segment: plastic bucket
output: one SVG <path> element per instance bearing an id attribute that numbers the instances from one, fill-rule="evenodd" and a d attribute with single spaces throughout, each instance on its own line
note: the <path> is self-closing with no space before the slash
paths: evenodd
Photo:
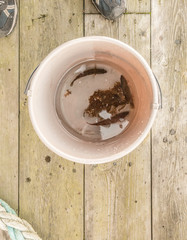
<path id="1" fill-rule="evenodd" d="M 31 76 L 26 88 L 26 93 L 28 97 L 28 104 L 30 116 L 33 126 L 40 139 L 47 147 L 60 156 L 75 162 L 87 164 L 96 164 L 109 162 L 124 156 L 134 150 L 144 139 L 152 126 L 158 110 L 160 106 L 160 89 L 158 83 L 149 66 L 142 56 L 132 48 L 120 41 L 108 37 L 95 36 L 76 39 L 61 45 L 51 52 L 41 63 Z M 128 81 L 133 81 L 138 96 L 133 96 L 139 105 L 138 111 L 130 127 L 123 133 L 117 136 L 114 140 L 101 142 L 91 142 L 79 140 L 67 133 L 58 120 L 55 107 L 54 100 L 58 84 L 65 72 L 73 66 L 80 62 L 101 55 L 104 57 L 113 59 L 117 65 L 124 68 L 128 75 Z"/>

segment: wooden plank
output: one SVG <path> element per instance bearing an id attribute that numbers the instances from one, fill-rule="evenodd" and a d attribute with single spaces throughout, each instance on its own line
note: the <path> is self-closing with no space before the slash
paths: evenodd
<path id="1" fill-rule="evenodd" d="M 128 0 L 126 1 L 127 5 L 126 5 L 127 7 L 127 12 L 142 13 L 150 13 L 150 0 Z"/>
<path id="2" fill-rule="evenodd" d="M 84 2 L 85 6 L 85 13 L 98 13 L 96 9 L 92 3 L 92 0 L 84 0 L 85 4 Z"/>
<path id="3" fill-rule="evenodd" d="M 187 125 L 186 121 L 187 117 L 187 84 L 186 86 L 187 74 L 186 70 L 187 62 L 187 56 L 186 52 L 187 46 L 187 28 L 186 24 L 187 14 L 187 2 L 182 0 L 173 1 L 153 1 L 152 14 L 152 68 L 160 82 L 163 96 L 163 108 L 159 113 L 157 120 L 153 128 L 153 217 L 153 240 L 161 239 L 164 240 L 173 239 L 171 240 L 187 239 L 187 189 L 186 185 L 187 181 L 187 140 L 186 135 L 187 129 Z"/>
<path id="4" fill-rule="evenodd" d="M 119 21 L 114 21 L 116 22 L 109 21 L 103 18 L 101 15 L 97 14 L 98 15 L 92 14 L 86 14 L 85 19 L 85 35 L 88 36 L 92 35 L 109 36 L 114 38 L 118 38 L 119 32 Z"/>
<path id="5" fill-rule="evenodd" d="M 21 80 L 21 102 L 20 106 L 21 110 L 20 135 L 20 215 L 32 224 L 34 228 L 44 240 L 55 239 L 83 239 L 83 166 L 70 162 L 59 157 L 46 148 L 36 135 L 31 125 L 27 108 L 27 99 L 23 94 L 26 83 L 32 71 L 50 51 L 62 43 L 66 41 L 83 35 L 83 22 L 82 9 L 83 5 L 81 1 L 74 0 L 68 1 L 33 1 L 35 0 L 27 1 L 21 0 L 21 10 L 20 14 L 21 22 L 20 50 L 21 64 L 21 70 L 20 74 Z"/>
<path id="6" fill-rule="evenodd" d="M 150 137 L 148 136 L 142 144 L 133 152 L 127 156 L 113 163 L 97 165 L 86 166 L 85 171 L 85 221 L 85 239 L 90 240 L 115 240 L 134 239 L 151 240 L 151 220 L 150 165 Z M 150 59 L 150 15 L 137 15 L 133 14 L 123 16 L 120 20 L 118 28 L 118 23 L 112 23 L 104 19 L 99 15 L 90 15 L 86 15 L 86 35 L 104 35 L 118 38 L 119 33 L 119 39 L 131 45 L 141 52 L 149 62 Z"/>
<path id="7" fill-rule="evenodd" d="M 132 13 L 132 12 L 135 13 L 149 13 L 150 11 L 150 0 L 126 0 L 126 11 Z M 97 11 L 93 4 L 91 0 L 84 0 L 85 2 L 85 13 L 97 13 Z"/>
<path id="8" fill-rule="evenodd" d="M 0 127 L 0 191 L 0 198 L 6 200 L 17 212 L 18 206 L 18 111 L 19 113 L 18 104 L 18 44 L 19 40 L 18 31 L 18 23 L 13 32 L 8 37 L 0 38 Z"/>
<path id="9" fill-rule="evenodd" d="M 148 63 L 150 63 L 150 15 L 146 14 L 133 14 L 131 15 L 125 15 L 120 19 L 119 34 L 119 40 L 120 40 L 128 44 L 134 48 L 145 58 Z"/>
<path id="10" fill-rule="evenodd" d="M 3 240 L 11 240 L 7 232 L 0 230 L 0 239 Z"/>

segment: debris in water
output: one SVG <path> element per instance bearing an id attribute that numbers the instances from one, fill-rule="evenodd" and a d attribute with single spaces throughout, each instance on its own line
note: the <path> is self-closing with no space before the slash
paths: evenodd
<path id="1" fill-rule="evenodd" d="M 66 97 L 72 93 L 69 89 L 67 89 L 65 94 L 63 95 Z"/>
<path id="2" fill-rule="evenodd" d="M 98 90 L 93 93 L 94 94 L 90 96 L 89 101 L 89 106 L 85 109 L 84 114 L 84 116 L 88 115 L 90 117 L 97 117 L 101 119 L 100 114 L 103 110 L 104 110 L 108 111 L 106 112 L 112 115 L 111 117 L 117 114 L 117 108 L 119 112 L 119 105 L 121 110 L 122 109 L 123 109 L 127 103 L 126 97 L 124 96 L 120 82 L 116 82 L 113 88 L 106 90 Z"/>
<path id="3" fill-rule="evenodd" d="M 115 123 L 119 121 L 121 120 L 119 119 L 123 119 L 130 113 L 128 112 L 123 112 L 121 113 L 120 113 L 112 117 L 110 118 L 112 119 L 106 119 L 101 121 L 97 123 L 90 124 L 90 125 L 94 125 L 99 126 L 109 125 L 113 123 Z"/>

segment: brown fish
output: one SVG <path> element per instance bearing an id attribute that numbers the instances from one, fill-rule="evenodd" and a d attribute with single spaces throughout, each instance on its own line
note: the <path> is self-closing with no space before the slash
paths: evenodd
<path id="1" fill-rule="evenodd" d="M 129 114 L 129 111 L 125 112 L 123 112 L 116 115 L 112 117 L 111 118 L 110 120 L 109 118 L 101 121 L 97 123 L 89 124 L 91 125 L 100 126 L 111 125 L 109 124 L 115 123 L 119 121 L 119 119 L 124 118 Z"/>
<path id="2" fill-rule="evenodd" d="M 74 82 L 78 79 L 89 75 L 98 74 L 104 74 L 108 72 L 104 69 L 100 69 L 94 68 L 95 69 L 91 69 L 84 71 L 84 72 L 79 74 L 71 83 L 70 86 L 73 86 Z"/>
<path id="3" fill-rule="evenodd" d="M 121 85 L 123 93 L 126 99 L 127 103 L 130 103 L 131 107 L 134 107 L 134 104 L 132 95 L 126 79 L 125 79 L 123 75 L 122 74 L 120 79 L 121 81 Z"/>

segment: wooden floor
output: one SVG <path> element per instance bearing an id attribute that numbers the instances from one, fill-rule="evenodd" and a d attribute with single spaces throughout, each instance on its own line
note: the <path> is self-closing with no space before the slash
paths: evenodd
<path id="1" fill-rule="evenodd" d="M 32 0 L 20 0 L 20 7 L 19 20 L 13 33 L 8 37 L 0 39 L 0 169 L 0 197 L 9 203 L 21 216 L 31 223 L 43 240 L 187 240 L 187 93 L 187 0 L 127 0 L 127 13 L 115 22 L 111 22 L 98 15 L 90 0 L 59 0 L 38 1 Z M 23 92 L 27 81 L 33 70 L 50 51 L 62 43 L 74 38 L 92 35 L 102 35 L 116 38 L 130 45 L 140 52 L 151 66 L 161 85 L 163 96 L 163 109 L 159 111 L 158 115 L 151 132 L 140 146 L 128 156 L 109 164 L 85 166 L 68 161 L 59 157 L 47 149 L 37 137 L 31 125 L 27 107 L 27 99 Z"/>

